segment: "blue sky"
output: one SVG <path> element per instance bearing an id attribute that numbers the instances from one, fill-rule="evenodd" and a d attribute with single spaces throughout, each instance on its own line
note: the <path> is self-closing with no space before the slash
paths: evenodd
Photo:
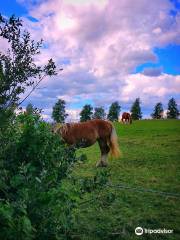
<path id="1" fill-rule="evenodd" d="M 141 100 L 144 117 L 148 117 L 152 111 L 153 105 L 157 102 L 162 101 L 166 110 L 168 99 L 174 96 L 179 105 L 180 58 L 180 1 L 176 0 L 158 0 L 149 2 L 148 0 L 134 1 L 132 7 L 132 1 L 102 0 L 97 1 L 93 0 L 66 0 L 62 1 L 58 0 L 45 1 L 41 0 L 37 1 L 29 0 L 8 0 L 4 1 L 0 1 L 0 13 L 8 17 L 13 14 L 23 18 L 25 26 L 35 40 L 44 39 L 44 47 L 42 50 L 42 55 L 37 58 L 38 64 L 44 64 L 48 58 L 53 57 L 59 66 L 65 68 L 62 74 L 52 79 L 46 79 L 39 90 L 38 90 L 26 101 L 24 106 L 30 101 L 35 105 L 44 109 L 44 117 L 50 119 L 52 107 L 59 97 L 66 100 L 69 113 L 72 119 L 76 119 L 80 110 L 84 104 L 91 104 L 94 106 L 103 106 L 106 110 L 112 102 L 118 100 L 123 110 L 128 111 L 135 98 L 140 96 Z"/>
<path id="2" fill-rule="evenodd" d="M 21 4 L 20 4 L 15 0 L 6 0 L 4 1 L 0 1 L 0 6 L 1 14 L 5 15 L 6 16 L 11 16 L 12 14 L 16 14 L 15 15 L 20 17 L 26 14 L 28 14 L 28 9 L 27 11 L 26 7 Z"/>
<path id="3" fill-rule="evenodd" d="M 152 63 L 148 62 L 138 66 L 137 65 L 136 72 L 142 72 L 144 68 L 149 68 L 147 67 L 156 68 L 162 68 L 164 73 L 175 75 L 179 75 L 180 73 L 180 58 L 177 56 L 180 56 L 180 45 L 169 45 L 164 48 L 156 48 L 154 49 L 154 53 L 157 55 L 158 59 L 157 63 Z"/>

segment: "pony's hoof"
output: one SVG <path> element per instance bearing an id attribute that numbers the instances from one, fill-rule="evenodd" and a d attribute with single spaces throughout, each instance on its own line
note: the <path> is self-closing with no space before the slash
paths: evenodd
<path id="1" fill-rule="evenodd" d="M 106 162 L 100 161 L 96 164 L 96 167 L 107 167 L 108 165 Z"/>

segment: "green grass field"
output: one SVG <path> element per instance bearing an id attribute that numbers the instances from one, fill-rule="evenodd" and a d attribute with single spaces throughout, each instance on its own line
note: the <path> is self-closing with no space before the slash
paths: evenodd
<path id="1" fill-rule="evenodd" d="M 180 158 L 180 120 L 144 120 L 140 121 L 134 121 L 132 125 L 123 125 L 119 123 L 114 124 L 118 135 L 120 148 L 123 156 L 119 159 L 110 159 L 108 168 L 97 169 L 95 165 L 100 156 L 100 151 L 97 144 L 91 147 L 79 150 L 79 154 L 84 153 L 87 155 L 87 160 L 82 163 L 78 163 L 73 171 L 72 175 L 79 178 L 87 178 L 92 176 L 98 172 L 104 172 L 110 174 L 108 183 L 115 185 L 115 187 L 105 187 L 100 190 L 94 191 L 85 195 L 83 201 L 87 200 L 87 203 L 80 205 L 75 213 L 76 217 L 76 233 L 74 237 L 76 239 L 92 240 L 103 239 L 180 239 L 180 198 L 171 197 L 149 192 L 140 192 L 133 189 L 123 189 L 116 186 L 121 185 L 133 188 L 150 189 L 158 191 L 180 194 L 180 166 L 179 162 Z M 141 236 L 135 236 L 134 229 L 139 226 L 148 229 L 174 229 L 174 234 L 144 234 Z"/>

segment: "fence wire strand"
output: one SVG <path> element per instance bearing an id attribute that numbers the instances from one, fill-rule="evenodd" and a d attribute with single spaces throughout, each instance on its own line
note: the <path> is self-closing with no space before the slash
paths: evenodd
<path id="1" fill-rule="evenodd" d="M 149 189 L 137 187 L 133 187 L 122 184 L 115 185 L 111 184 L 107 184 L 106 186 L 119 189 L 125 189 L 134 191 L 143 192 L 153 193 L 157 195 L 160 195 L 169 197 L 180 198 L 180 194 L 176 193 L 168 192 L 160 191 L 152 189 Z"/>
<path id="2" fill-rule="evenodd" d="M 158 190 L 142 188 L 140 187 L 132 187 L 127 185 L 121 184 L 116 185 L 110 184 L 106 184 L 105 187 L 113 188 L 121 190 L 129 190 L 139 192 L 152 193 L 156 195 L 159 195 L 165 197 L 171 197 L 173 198 L 180 199 L 180 194 L 171 192 L 158 191 Z M 98 195 L 98 197 L 92 198 L 88 200 L 81 202 L 80 205 L 86 204 L 92 202 L 101 198 L 102 197 Z"/>

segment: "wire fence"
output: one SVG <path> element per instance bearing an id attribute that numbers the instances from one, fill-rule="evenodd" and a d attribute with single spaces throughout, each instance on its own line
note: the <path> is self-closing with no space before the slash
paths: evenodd
<path id="1" fill-rule="evenodd" d="M 158 195 L 171 197 L 178 198 L 180 199 L 180 194 L 176 193 L 168 192 L 160 191 L 152 189 L 148 189 L 139 187 L 132 187 L 127 185 L 121 184 L 115 185 L 111 184 L 107 184 L 106 186 L 118 189 L 123 189 L 135 191 L 140 192 L 145 192 L 152 193 Z"/>
<path id="2" fill-rule="evenodd" d="M 168 192 L 160 191 L 152 189 L 143 188 L 139 187 L 130 186 L 123 184 L 114 185 L 112 184 L 106 184 L 105 187 L 114 188 L 120 190 L 128 190 L 137 192 L 146 193 L 153 193 L 154 195 L 158 195 L 164 197 L 168 197 L 173 198 L 180 199 L 180 194 L 178 193 Z M 94 198 L 89 199 L 80 203 L 80 205 L 83 205 L 88 203 L 93 202 L 96 200 L 101 199 L 102 196 L 99 193 L 98 196 Z"/>

